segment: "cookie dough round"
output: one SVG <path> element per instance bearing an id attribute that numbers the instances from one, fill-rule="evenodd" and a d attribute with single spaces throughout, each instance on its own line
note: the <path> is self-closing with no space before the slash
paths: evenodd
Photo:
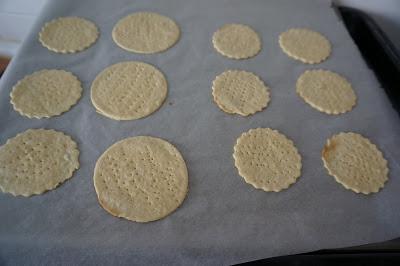
<path id="1" fill-rule="evenodd" d="M 41 194 L 46 191 L 54 189 L 61 183 L 72 177 L 74 171 L 79 168 L 79 151 L 75 142 L 68 136 L 54 130 L 38 129 L 30 129 L 8 140 L 4 145 L 0 147 L 0 189 L 4 192 L 10 193 L 15 196 L 21 195 L 27 197 L 33 195 Z"/>
<path id="2" fill-rule="evenodd" d="M 84 50 L 94 44 L 98 37 L 99 31 L 94 23 L 85 19 L 77 17 L 61 17 L 46 23 L 39 34 L 39 40 L 42 44 L 45 47 L 52 51 L 59 53 L 75 53 Z"/>
<path id="3" fill-rule="evenodd" d="M 298 152 L 292 141 L 282 134 L 275 130 L 268 128 L 256 128 L 244 133 L 238 138 L 235 146 L 233 156 L 235 161 L 235 165 L 238 170 L 240 175 L 244 178 L 246 182 L 258 189 L 262 189 L 267 192 L 271 191 L 278 192 L 289 187 L 291 184 L 295 183 L 297 179 L 301 174 L 301 157 Z"/>
<path id="4" fill-rule="evenodd" d="M 387 162 L 384 158 L 382 152 L 372 143 L 366 138 L 356 133 L 349 132 L 347 133 L 340 133 L 331 137 L 327 142 L 322 151 L 322 159 L 325 167 L 330 175 L 334 177 L 337 182 L 341 184 L 347 189 L 351 190 L 357 193 L 361 193 L 366 194 L 378 192 L 384 185 L 388 178 L 388 169 Z"/>
<path id="5" fill-rule="evenodd" d="M 112 119 L 119 120 L 132 120 L 141 118 L 149 115 L 157 110 L 163 103 L 167 95 L 167 82 L 162 72 L 153 66 L 147 63 L 132 61 L 128 61 L 115 64 L 107 68 L 97 75 L 91 86 L 91 99 L 93 104 L 99 113 Z"/>
<path id="6" fill-rule="evenodd" d="M 228 70 L 217 76 L 213 82 L 212 92 L 215 103 L 225 112 L 233 114 L 238 114 L 243 116 L 247 116 L 261 110 L 267 106 L 270 99 L 269 93 L 269 89 L 259 77 L 252 73 L 238 70 Z"/>
<path id="7" fill-rule="evenodd" d="M 282 49 L 288 56 L 300 61 L 304 63 L 312 64 L 316 64 L 321 62 L 327 59 L 331 52 L 331 47 L 330 43 L 324 36 L 317 32 L 308 29 L 298 28 L 294 28 L 296 29 L 291 29 L 281 34 L 279 38 L 279 43 Z"/>
<path id="8" fill-rule="evenodd" d="M 171 19 L 165 16 L 156 13 L 148 12 L 137 12 L 129 15 L 121 19 L 114 27 L 112 33 L 112 37 L 116 44 L 127 51 L 145 54 L 158 53 L 166 50 L 173 46 L 178 40 L 180 36 L 180 30 L 177 24 Z"/>
<path id="9" fill-rule="evenodd" d="M 94 174 L 94 184 L 100 205 L 107 211 L 115 216 L 138 222 L 149 222 L 163 218 L 171 213 L 179 207 L 185 198 L 188 190 L 188 174 L 185 162 L 177 149 L 168 142 L 158 138 L 143 136 L 138 136 L 125 139 L 114 144 L 103 153 L 96 163 Z"/>
<path id="10" fill-rule="evenodd" d="M 260 52 L 261 48 L 261 40 L 259 36 L 253 29 L 246 25 L 238 24 L 225 24 L 214 33 L 212 40 L 214 47 L 219 53 L 229 58 L 236 59 L 246 59 L 252 57 L 256 55 Z"/>
<path id="11" fill-rule="evenodd" d="M 72 73 L 62 70 L 41 70 L 27 76 L 22 79 L 14 86 L 10 95 L 11 97 L 11 102 L 15 110 L 21 114 L 30 118 L 46 118 L 58 115 L 69 110 L 80 99 L 82 91 L 81 83 Z"/>
<path id="12" fill-rule="evenodd" d="M 356 105 L 356 95 L 350 83 L 343 77 L 333 72 L 324 70 L 308 70 L 301 75 L 297 81 L 296 88 L 297 92 L 304 100 L 308 104 L 319 111 L 329 114 L 334 114 L 336 115 L 350 111 Z"/>

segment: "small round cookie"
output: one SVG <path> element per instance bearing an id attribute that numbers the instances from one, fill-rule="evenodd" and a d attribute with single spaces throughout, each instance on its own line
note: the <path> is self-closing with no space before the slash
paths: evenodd
<path id="1" fill-rule="evenodd" d="M 300 28 L 295 28 L 287 31 L 283 33 L 279 36 L 279 44 L 282 49 L 288 56 L 300 61 L 304 63 L 312 64 L 316 64 L 321 62 L 327 59 L 331 52 L 331 47 L 330 43 L 324 36 L 317 32 L 308 29 Z"/>
<path id="2" fill-rule="evenodd" d="M 163 74 L 158 69 L 151 65 L 146 63 L 134 61 L 128 61 L 115 64 L 108 67 L 99 74 L 97 76 L 93 82 L 91 88 L 91 99 L 93 104 L 99 113 L 112 119 L 119 120 L 132 120 L 141 118 L 149 115 L 157 110 L 163 103 L 167 95 L 167 82 Z"/>
<path id="3" fill-rule="evenodd" d="M 0 189 L 4 192 L 10 193 L 15 196 L 21 195 L 27 197 L 33 195 L 41 194 L 46 191 L 54 189 L 61 183 L 72 177 L 74 171 L 79 168 L 79 151 L 75 142 L 68 136 L 54 130 L 36 129 L 30 129 L 8 140 L 4 145 L 0 147 Z"/>
<path id="4" fill-rule="evenodd" d="M 214 100 L 220 109 L 227 113 L 234 114 L 238 114 L 244 116 L 250 115 L 260 111 L 267 106 L 270 99 L 269 93 L 269 89 L 259 77 L 252 73 L 238 70 L 228 70 L 217 76 L 213 82 L 212 91 Z"/>
<path id="5" fill-rule="evenodd" d="M 324 70 L 307 70 L 297 79 L 296 88 L 297 92 L 304 100 L 307 103 L 318 111 L 336 115 L 350 111 L 356 105 L 356 95 L 350 83 L 343 77 L 333 72 Z"/>
<path id="6" fill-rule="evenodd" d="M 188 174 L 185 162 L 177 149 L 168 142 L 158 138 L 143 136 L 138 136 L 125 139 L 114 144 L 110 147 L 101 155 L 96 164 L 94 172 L 94 184 L 100 205 L 111 214 L 115 216 L 138 222 L 148 222 L 157 220 L 165 217 L 171 213 L 179 207 L 185 198 L 188 190 Z"/>
<path id="7" fill-rule="evenodd" d="M 21 114 L 30 118 L 46 118 L 58 115 L 69 110 L 80 99 L 82 92 L 81 82 L 72 73 L 62 70 L 42 70 L 26 76 L 14 86 L 10 95 L 12 104 L 15 110 Z"/>
<path id="8" fill-rule="evenodd" d="M 79 52 L 91 46 L 97 40 L 99 33 L 98 29 L 94 23 L 85 19 L 77 17 L 61 17 L 46 23 L 39 34 L 39 40 L 43 46 L 54 52 L 61 53 L 74 53 Z"/>
<path id="9" fill-rule="evenodd" d="M 366 138 L 356 133 L 348 132 L 335 135 L 328 139 L 322 151 L 322 159 L 325 167 L 330 175 L 334 177 L 337 182 L 341 184 L 347 189 L 351 190 L 357 193 L 361 193 L 366 194 L 378 192 L 384 185 L 388 178 L 389 169 L 381 151 L 372 143 Z"/>
<path id="10" fill-rule="evenodd" d="M 253 29 L 246 25 L 238 24 L 225 24 L 214 33 L 212 40 L 214 47 L 219 53 L 229 58 L 236 59 L 246 59 L 252 57 L 256 55 L 260 52 L 261 48 L 261 40 L 259 36 Z"/>
<path id="11" fill-rule="evenodd" d="M 116 44 L 127 51 L 145 54 L 148 54 L 162 52 L 173 46 L 178 40 L 180 36 L 180 30 L 178 25 L 171 19 L 165 16 L 156 13 L 148 12 L 137 12 L 129 15 L 121 19 L 114 27 L 112 33 L 112 37 Z"/>
<path id="12" fill-rule="evenodd" d="M 235 165 L 239 172 L 240 176 L 244 178 L 246 182 L 258 189 L 262 189 L 268 192 L 272 191 L 277 192 L 287 188 L 292 184 L 296 182 L 297 178 L 301 175 L 301 157 L 292 141 L 282 134 L 275 130 L 268 128 L 256 128 L 244 133 L 237 139 L 233 154 Z"/>

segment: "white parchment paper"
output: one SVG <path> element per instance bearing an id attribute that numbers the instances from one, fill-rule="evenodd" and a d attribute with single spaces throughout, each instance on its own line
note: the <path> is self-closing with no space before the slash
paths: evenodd
<path id="1" fill-rule="evenodd" d="M 168 0 L 72 1 L 54 0 L 48 3 L 24 44 L 1 80 L 0 89 L 0 143 L 29 128 L 51 128 L 65 132 L 78 142 L 80 150 L 80 168 L 71 179 L 58 188 L 43 195 L 26 198 L 0 193 L 0 263 L 21 264 L 75 264 L 79 263 L 104 264 L 231 264 L 273 256 L 375 242 L 400 236 L 400 164 L 400 120 L 342 24 L 327 1 L 317 0 L 249 0 Z M 138 135 L 156 136 L 168 140 L 178 148 L 186 160 L 190 176 L 189 193 L 182 206 L 166 219 L 146 224 L 134 223 L 108 215 L 98 204 L 92 178 L 96 159 L 113 143 L 124 138 Z M 169 86 L 168 99 L 157 112 L 142 120 L 118 122 L 97 114 L 90 101 L 90 86 L 96 75 L 109 65 L 126 60 L 138 60 L 153 64 L 166 74 Z M 277 129 L 293 140 L 302 156 L 303 168 L 297 183 L 281 193 L 266 193 L 245 183 L 234 167 L 232 155 L 234 143 L 241 133 L 255 127 L 269 127 Z M 320 156 L 322 148 L 327 138 L 340 131 L 354 131 L 362 134 L 378 145 L 389 162 L 390 178 L 382 192 L 367 196 L 354 193 L 337 184 L 324 168 Z M 70 111 L 58 117 L 40 120 L 24 118 L 14 111 L 9 101 L 9 94 L 13 85 L 26 75 L 44 68 L 64 69 L 75 73 L 83 83 L 83 97 Z M 113 26 L 121 17 L 136 11 L 155 11 L 173 18 L 181 26 L 181 38 L 175 46 L 163 53 L 151 55 L 139 55 L 122 50 L 112 41 L 111 32 Z M 271 89 L 271 102 L 266 110 L 245 118 L 224 113 L 213 103 L 211 92 L 212 79 L 227 69 L 241 69 L 253 72 L 260 76 Z M 351 112 L 337 116 L 326 115 L 309 107 L 295 92 L 295 81 L 304 70 L 317 68 L 328 69 L 342 74 L 352 83 L 358 98 L 357 106 Z M 100 36 L 94 46 L 81 53 L 64 55 L 54 53 L 41 46 L 37 37 L 43 23 L 60 16 L 80 16 L 91 20 L 99 26 Z M 333 52 L 328 60 L 316 66 L 307 65 L 289 58 L 279 49 L 278 34 L 292 27 L 309 27 L 322 33 L 332 42 Z M 263 43 L 262 50 L 256 57 L 246 60 L 233 60 L 223 57 L 213 49 L 211 40 L 213 32 L 224 23 L 241 23 L 250 25 L 260 34 Z"/>

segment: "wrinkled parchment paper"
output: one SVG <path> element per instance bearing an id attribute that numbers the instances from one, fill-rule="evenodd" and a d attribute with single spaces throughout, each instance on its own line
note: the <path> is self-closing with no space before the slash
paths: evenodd
<path id="1" fill-rule="evenodd" d="M 51 128 L 65 132 L 78 142 L 81 153 L 80 158 L 81 167 L 70 180 L 58 188 L 43 195 L 26 198 L 0 193 L 0 263 L 61 264 L 94 263 L 103 264 L 119 263 L 138 264 L 231 264 L 273 256 L 382 241 L 400 236 L 400 161 L 400 120 L 342 24 L 326 0 L 277 0 L 267 1 L 219 0 L 162 0 L 80 1 L 54 0 L 48 3 L 19 52 L 1 80 L 0 95 L 0 143 L 29 128 Z M 147 224 L 134 223 L 108 215 L 98 204 L 92 180 L 93 171 L 97 158 L 113 143 L 124 138 L 139 135 L 157 136 L 168 140 L 178 148 L 186 160 L 190 176 L 190 187 L 188 195 L 182 206 L 167 218 Z M 157 112 L 141 120 L 118 122 L 97 114 L 90 101 L 90 84 L 98 73 L 109 65 L 126 60 L 138 60 L 153 64 L 164 72 L 170 85 L 167 100 Z M 269 127 L 277 129 L 293 140 L 302 156 L 302 175 L 294 185 L 281 193 L 266 193 L 245 183 L 234 167 L 232 155 L 234 142 L 242 132 L 257 127 Z M 389 162 L 390 178 L 384 189 L 376 194 L 367 196 L 354 193 L 337 184 L 324 168 L 320 156 L 322 148 L 327 138 L 340 131 L 354 131 L 365 135 L 380 147 Z M 83 83 L 84 93 L 77 105 L 59 117 L 39 120 L 24 118 L 14 111 L 9 101 L 9 94 L 13 85 L 27 74 L 44 68 L 64 69 L 75 73 Z M 140 55 L 121 50 L 112 40 L 111 31 L 113 26 L 120 18 L 134 11 L 153 11 L 172 17 L 181 26 L 181 40 L 164 54 Z M 245 118 L 224 113 L 213 103 L 211 92 L 212 79 L 226 69 L 241 69 L 254 72 L 262 78 L 271 89 L 271 102 L 266 110 Z M 295 92 L 295 81 L 304 70 L 322 68 L 338 72 L 350 80 L 358 97 L 357 106 L 351 112 L 337 116 L 326 115 L 309 107 Z M 80 16 L 91 20 L 97 24 L 101 35 L 95 45 L 83 52 L 65 55 L 52 52 L 41 46 L 37 37 L 43 23 L 59 16 Z M 323 33 L 332 43 L 333 51 L 329 60 L 317 65 L 307 65 L 289 58 L 279 49 L 278 34 L 292 27 L 308 27 Z M 220 55 L 213 49 L 211 39 L 213 32 L 224 23 L 241 23 L 250 25 L 260 34 L 263 44 L 260 54 L 248 60 L 231 60 Z"/>

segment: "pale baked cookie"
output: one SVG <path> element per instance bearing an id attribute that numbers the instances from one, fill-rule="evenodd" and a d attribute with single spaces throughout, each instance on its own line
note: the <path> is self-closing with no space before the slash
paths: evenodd
<path id="1" fill-rule="evenodd" d="M 171 213 L 180 206 L 186 196 L 188 189 L 188 174 L 185 162 L 177 149 L 168 142 L 158 138 L 143 136 L 126 138 L 114 144 L 101 155 L 96 164 L 94 172 L 94 184 L 100 205 L 107 211 L 115 216 L 138 222 L 149 222 L 163 218 Z"/>
<path id="2" fill-rule="evenodd" d="M 239 114 L 243 116 L 247 116 L 261 110 L 266 107 L 270 99 L 269 93 L 269 89 L 259 77 L 252 73 L 244 71 L 234 70 L 228 70 L 217 76 L 213 82 L 212 92 L 215 103 L 225 112 L 233 114 Z"/>
<path id="3" fill-rule="evenodd" d="M 133 61 L 128 61 L 115 64 L 108 67 L 99 74 L 97 76 L 93 82 L 91 88 L 91 99 L 93 104 L 99 113 L 107 117 L 117 120 L 129 120 L 138 119 L 149 115 L 158 109 L 164 101 L 167 95 L 167 82 L 163 74 L 156 68 L 146 63 Z"/>
<path id="4" fill-rule="evenodd" d="M 299 77 L 296 84 L 296 88 L 297 92 L 304 100 L 308 104 L 319 111 L 329 114 L 341 114 L 349 111 L 356 105 L 356 95 L 350 83 L 343 77 L 333 72 L 324 70 L 308 70 Z"/>
<path id="5" fill-rule="evenodd" d="M 4 145 L 0 147 L 0 189 L 4 192 L 10 193 L 15 196 L 21 195 L 26 197 L 37 194 L 41 194 L 46 191 L 54 189 L 61 183 L 72 177 L 74 171 L 79 168 L 79 151 L 76 143 L 68 136 L 54 130 L 36 129 L 30 129 L 8 140 Z"/>
<path id="6" fill-rule="evenodd" d="M 301 174 L 301 157 L 292 141 L 282 134 L 275 130 L 268 128 L 256 128 L 244 133 L 238 138 L 235 146 L 233 155 L 236 167 L 240 175 L 244 178 L 246 182 L 252 185 L 256 188 L 269 192 L 270 191 L 278 192 L 289 187 L 291 184 L 295 183 L 297 179 Z"/>
<path id="7" fill-rule="evenodd" d="M 73 53 L 81 51 L 92 45 L 97 40 L 99 33 L 98 29 L 94 23 L 85 19 L 77 17 L 60 17 L 49 22 L 44 25 L 39 34 L 39 40 L 42 44 L 45 47 L 52 51 L 59 53 Z"/>
<path id="8" fill-rule="evenodd" d="M 356 133 L 348 132 L 350 133 L 340 133 L 331 137 L 327 142 L 322 151 L 322 159 L 325 167 L 330 175 L 334 177 L 337 182 L 341 184 L 346 188 L 358 193 L 368 194 L 378 192 L 384 185 L 388 178 L 388 174 L 389 170 L 385 159 L 381 151 L 372 143 L 366 138 Z"/>
<path id="9" fill-rule="evenodd" d="M 148 12 L 137 12 L 129 15 L 121 19 L 114 27 L 112 32 L 112 36 L 117 45 L 126 50 L 132 52 L 147 54 L 162 52 L 173 46 L 178 40 L 180 36 L 180 30 L 177 24 L 171 19 L 165 16 L 156 13 Z"/>
<path id="10" fill-rule="evenodd" d="M 69 110 L 81 97 L 82 89 L 80 81 L 72 73 L 62 70 L 42 70 L 26 76 L 14 86 L 10 95 L 12 104 L 15 110 L 21 114 L 30 118 L 45 118 L 58 115 Z"/>
<path id="11" fill-rule="evenodd" d="M 260 52 L 261 48 L 261 40 L 259 36 L 253 29 L 246 25 L 238 24 L 225 24 L 214 33 L 212 40 L 214 47 L 219 53 L 229 58 L 236 59 L 244 59 L 252 57 L 256 55 Z"/>
<path id="12" fill-rule="evenodd" d="M 298 28 L 294 28 L 296 29 L 291 29 L 283 33 L 279 36 L 279 43 L 283 51 L 289 56 L 304 63 L 315 64 L 319 63 L 327 59 L 331 52 L 331 47 L 330 43 L 324 36 L 317 32 L 308 29 Z"/>

